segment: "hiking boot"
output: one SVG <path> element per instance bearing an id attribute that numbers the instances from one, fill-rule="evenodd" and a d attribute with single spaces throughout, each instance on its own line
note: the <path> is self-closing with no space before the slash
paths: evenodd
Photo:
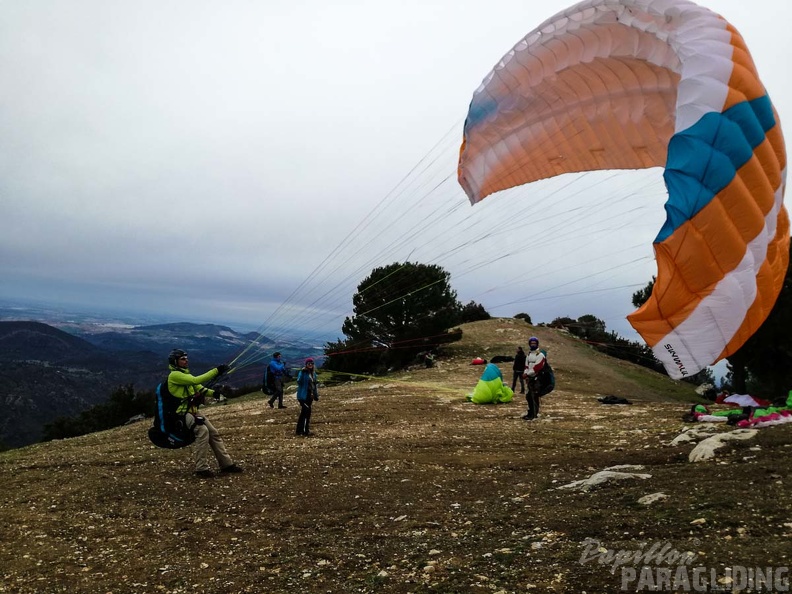
<path id="1" fill-rule="evenodd" d="M 223 473 L 241 473 L 245 471 L 242 468 L 235 464 L 231 464 L 231 465 L 221 468 L 220 472 Z"/>
<path id="2" fill-rule="evenodd" d="M 269 406 L 270 408 L 274 408 L 274 404 L 273 401 L 268 401 Z"/>
<path id="3" fill-rule="evenodd" d="M 211 470 L 207 469 L 204 470 L 197 471 L 196 470 L 195 475 L 201 478 L 214 478 L 214 474 Z"/>
<path id="4" fill-rule="evenodd" d="M 278 407 L 279 409 L 283 409 L 288 408 L 287 406 L 283 405 L 279 405 Z"/>

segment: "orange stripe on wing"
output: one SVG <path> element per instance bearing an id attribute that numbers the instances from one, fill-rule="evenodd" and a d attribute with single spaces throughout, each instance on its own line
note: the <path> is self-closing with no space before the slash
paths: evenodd
<path id="1" fill-rule="evenodd" d="M 779 165 L 779 171 L 785 169 L 787 165 L 787 160 L 784 140 L 779 118 L 777 113 L 774 108 L 774 113 L 776 124 L 775 126 L 766 132 L 766 137 L 776 154 L 776 158 Z M 774 184 L 777 188 L 780 184 L 780 181 L 779 184 Z"/>
<path id="2" fill-rule="evenodd" d="M 730 23 L 727 28 L 731 35 L 731 44 L 733 48 L 732 58 L 734 66 L 728 85 L 729 89 L 722 112 L 746 100 L 750 101 L 767 95 L 765 89 L 758 77 L 758 73 L 753 60 L 742 37 Z"/>

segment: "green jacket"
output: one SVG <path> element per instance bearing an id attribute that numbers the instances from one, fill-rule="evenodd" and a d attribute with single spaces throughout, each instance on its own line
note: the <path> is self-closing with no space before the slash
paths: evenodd
<path id="1" fill-rule="evenodd" d="M 169 365 L 170 371 L 167 382 L 169 391 L 173 396 L 183 400 L 177 409 L 178 414 L 187 412 L 194 413 L 198 412 L 198 404 L 194 403 L 190 407 L 190 398 L 204 390 L 206 396 L 214 396 L 214 390 L 204 388 L 201 383 L 212 379 L 218 375 L 218 370 L 214 368 L 199 376 L 194 376 L 189 373 L 189 369 L 183 369 L 173 365 Z"/>

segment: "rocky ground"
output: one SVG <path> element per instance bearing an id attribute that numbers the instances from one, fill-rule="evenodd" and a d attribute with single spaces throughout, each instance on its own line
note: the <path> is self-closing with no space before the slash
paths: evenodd
<path id="1" fill-rule="evenodd" d="M 269 409 L 262 395 L 251 395 L 205 410 L 246 473 L 199 480 L 190 473 L 190 452 L 157 450 L 146 439 L 147 422 L 60 442 L 41 444 L 0 454 L 0 477 L 5 497 L 0 512 L 0 593 L 123 593 L 418 592 L 466 593 L 651 591 L 711 591 L 740 590 L 741 568 L 769 568 L 778 573 L 789 564 L 791 527 L 789 477 L 792 454 L 792 424 L 763 429 L 752 439 L 726 444 L 709 462 L 688 462 L 694 443 L 669 445 L 687 427 L 681 419 L 693 397 L 690 388 L 598 354 L 569 336 L 508 319 L 466 325 L 464 339 L 441 353 L 437 366 L 325 389 L 314 410 L 313 438 L 294 437 L 297 408 L 291 395 L 287 410 Z M 540 420 L 523 422 L 524 401 L 481 407 L 465 401 L 483 369 L 469 365 L 472 356 L 508 355 L 532 333 L 539 335 L 556 369 L 558 389 L 544 399 Z M 622 464 L 634 477 L 581 490 L 564 486 Z M 664 582 L 659 568 L 688 574 L 688 586 Z M 631 406 L 604 406 L 596 398 L 610 393 L 631 399 Z M 660 492 L 659 501 L 643 503 L 640 498 Z M 694 568 L 707 570 L 695 583 Z"/>

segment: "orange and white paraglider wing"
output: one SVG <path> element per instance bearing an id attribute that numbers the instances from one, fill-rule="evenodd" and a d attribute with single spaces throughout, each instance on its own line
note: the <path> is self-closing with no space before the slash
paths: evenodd
<path id="1" fill-rule="evenodd" d="M 500 190 L 565 173 L 609 169 L 638 169 L 662 165 L 668 193 L 667 220 L 654 242 L 658 273 L 650 300 L 628 317 L 673 378 L 689 376 L 737 350 L 767 318 L 781 288 L 789 260 L 789 218 L 783 206 L 786 171 L 786 154 L 779 120 L 740 34 L 720 16 L 687 0 L 588 0 L 561 12 L 527 35 L 496 66 L 473 95 L 465 127 L 457 177 L 473 204 Z"/>

